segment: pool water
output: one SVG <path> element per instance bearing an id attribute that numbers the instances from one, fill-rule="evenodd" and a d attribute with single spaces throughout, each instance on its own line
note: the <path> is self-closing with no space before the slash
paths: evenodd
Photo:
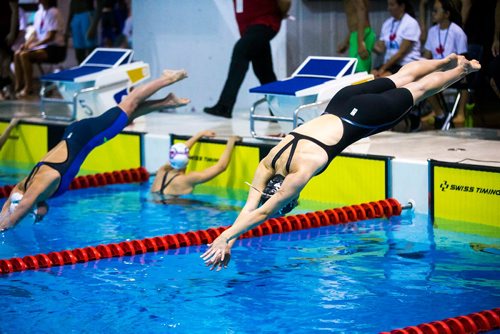
<path id="1" fill-rule="evenodd" d="M 199 257 L 206 247 L 198 246 L 32 271 L 19 272 L 0 276 L 0 333 L 65 333 L 72 332 L 143 333 L 162 332 L 185 333 L 309 333 L 320 332 L 343 333 L 374 333 L 498 307 L 500 298 L 498 253 L 473 250 L 471 243 L 499 245 L 498 239 L 463 234 L 432 228 L 427 216 L 405 213 L 403 216 L 267 236 L 238 241 L 233 249 L 233 258 L 228 269 L 220 272 L 209 272 Z M 50 201 L 51 209 L 45 220 L 37 225 L 27 219 L 11 230 L 0 234 L 0 258 L 21 257 L 27 255 L 189 231 L 232 224 L 244 202 L 242 195 L 222 197 L 201 192 L 187 197 L 192 204 L 158 204 L 148 191 L 149 183 L 69 191 L 64 196 Z M 18 173 L 2 167 L 0 171 L 0 184 L 13 184 Z"/>

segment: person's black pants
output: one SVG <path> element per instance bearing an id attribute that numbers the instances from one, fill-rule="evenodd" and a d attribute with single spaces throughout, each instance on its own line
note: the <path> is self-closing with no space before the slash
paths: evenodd
<path id="1" fill-rule="evenodd" d="M 269 27 L 264 25 L 255 25 L 249 27 L 247 30 L 236 43 L 233 50 L 228 76 L 220 96 L 218 104 L 225 106 L 231 109 L 235 103 L 239 89 L 245 77 L 250 62 L 251 61 L 254 72 L 261 84 L 277 81 L 273 68 L 270 42 L 277 33 Z"/>

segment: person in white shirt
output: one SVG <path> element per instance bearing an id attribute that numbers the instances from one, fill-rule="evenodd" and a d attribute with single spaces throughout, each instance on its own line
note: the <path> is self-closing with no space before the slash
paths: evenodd
<path id="1" fill-rule="evenodd" d="M 436 23 L 429 29 L 426 41 L 424 47 L 423 56 L 428 59 L 442 59 L 453 53 L 465 55 L 467 52 L 467 36 L 460 26 L 461 22 L 461 18 L 460 13 L 452 0 L 435 0 L 433 5 L 432 14 L 432 21 Z M 433 112 L 429 115 L 423 118 L 424 121 L 433 122 L 436 128 L 440 128 L 444 121 L 445 117 L 443 109 L 439 102 L 438 96 L 431 96 L 428 100 L 432 107 Z M 465 119 L 465 105 L 469 95 L 467 89 L 460 89 L 461 97 L 457 111 L 457 114 L 453 121 L 454 126 L 463 126 Z"/>
<path id="2" fill-rule="evenodd" d="M 64 36 L 64 21 L 60 12 L 55 5 L 55 1 L 51 0 L 39 0 L 39 10 L 35 13 L 34 22 L 34 32 L 22 46 L 15 52 L 14 59 L 16 80 L 15 87 L 18 99 L 28 96 L 33 93 L 33 81 L 32 64 L 36 62 L 59 62 L 64 60 L 66 52 Z"/>
<path id="3" fill-rule="evenodd" d="M 419 60 L 421 56 L 420 49 L 420 28 L 419 24 L 415 18 L 414 10 L 409 0 L 388 0 L 388 10 L 391 17 L 385 21 L 382 27 L 380 37 L 375 46 L 374 51 L 380 54 L 384 53 L 384 63 L 377 69 L 371 71 L 377 77 L 385 77 L 395 73 L 404 65 L 416 60 Z"/>

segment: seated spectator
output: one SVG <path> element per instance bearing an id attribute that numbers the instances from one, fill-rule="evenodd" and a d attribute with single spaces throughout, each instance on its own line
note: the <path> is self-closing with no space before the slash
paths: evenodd
<path id="1" fill-rule="evenodd" d="M 460 26 L 461 22 L 461 18 L 460 13 L 452 0 L 435 0 L 432 12 L 432 19 L 435 24 L 429 29 L 427 39 L 424 48 L 423 56 L 428 59 L 441 59 L 453 53 L 465 55 L 467 52 L 467 36 Z M 433 110 L 430 115 L 426 116 L 423 120 L 434 120 L 434 126 L 440 129 L 446 117 L 438 98 L 435 94 L 427 100 L 431 105 Z M 465 89 L 460 89 L 461 97 L 456 116 L 453 121 L 455 126 L 463 126 L 465 119 L 465 105 L 468 99 L 468 91 Z"/>
<path id="2" fill-rule="evenodd" d="M 58 62 L 63 61 L 65 57 L 64 24 L 60 11 L 56 8 L 54 0 L 39 0 L 40 6 L 34 17 L 34 32 L 22 46 L 15 52 L 14 59 L 16 80 L 15 89 L 17 93 L 16 97 L 23 98 L 33 94 L 34 87 L 33 84 L 33 77 L 32 64 L 38 62 Z"/>
<path id="3" fill-rule="evenodd" d="M 189 139 L 185 144 L 181 143 L 173 145 L 170 150 L 169 158 L 169 162 L 158 170 L 152 185 L 151 192 L 163 195 L 170 195 L 176 197 L 181 195 L 190 194 L 194 189 L 196 185 L 209 181 L 225 171 L 229 164 L 234 147 L 236 142 L 240 141 L 241 137 L 233 136 L 228 139 L 226 147 L 219 160 L 212 166 L 204 170 L 186 173 L 186 168 L 189 161 L 189 150 L 197 141 L 203 137 L 214 137 L 215 133 L 211 131 L 202 131 Z"/>
<path id="4" fill-rule="evenodd" d="M 20 6 L 18 9 L 19 19 L 19 23 L 17 35 L 14 42 L 11 47 L 9 51 L 11 55 L 5 61 L 2 65 L 7 76 L 3 82 L 1 94 L 4 99 L 12 99 L 15 97 L 14 90 L 14 86 L 15 78 L 14 74 L 11 69 L 12 57 L 15 51 L 19 49 L 25 42 L 26 29 L 28 25 L 25 11 Z"/>
<path id="5" fill-rule="evenodd" d="M 388 0 L 388 10 L 391 17 L 384 22 L 381 31 L 380 39 L 376 42 L 374 50 L 377 53 L 384 54 L 384 63 L 377 69 L 371 71 L 377 77 L 385 77 L 395 73 L 404 65 L 416 60 L 420 59 L 420 29 L 419 24 L 415 18 L 415 14 L 412 6 L 409 0 Z"/>
<path id="6" fill-rule="evenodd" d="M 19 21 L 18 32 L 15 40 L 11 48 L 12 52 L 14 52 L 20 48 L 25 42 L 26 40 L 25 38 L 28 25 L 26 12 L 24 11 L 22 7 L 19 7 L 18 10 L 19 17 Z"/>

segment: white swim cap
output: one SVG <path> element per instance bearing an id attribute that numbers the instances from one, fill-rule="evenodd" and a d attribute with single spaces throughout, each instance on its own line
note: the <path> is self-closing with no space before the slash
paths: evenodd
<path id="1" fill-rule="evenodd" d="M 15 210 L 16 208 L 19 204 L 23 197 L 23 194 L 16 192 L 14 192 L 11 196 L 10 198 L 11 202 L 9 208 L 9 213 L 12 214 Z"/>
<path id="2" fill-rule="evenodd" d="M 9 208 L 9 214 L 13 214 L 15 210 L 20 203 L 24 196 L 23 194 L 16 192 L 10 196 L 10 198 L 11 202 Z M 42 220 L 37 218 L 38 212 L 37 206 L 35 205 L 28 213 L 28 214 L 32 215 L 36 222 L 38 220 Z"/>
<path id="3" fill-rule="evenodd" d="M 185 144 L 181 143 L 178 143 L 171 146 L 169 153 L 170 165 L 175 169 L 183 169 L 187 166 L 189 159 L 189 149 Z"/>

